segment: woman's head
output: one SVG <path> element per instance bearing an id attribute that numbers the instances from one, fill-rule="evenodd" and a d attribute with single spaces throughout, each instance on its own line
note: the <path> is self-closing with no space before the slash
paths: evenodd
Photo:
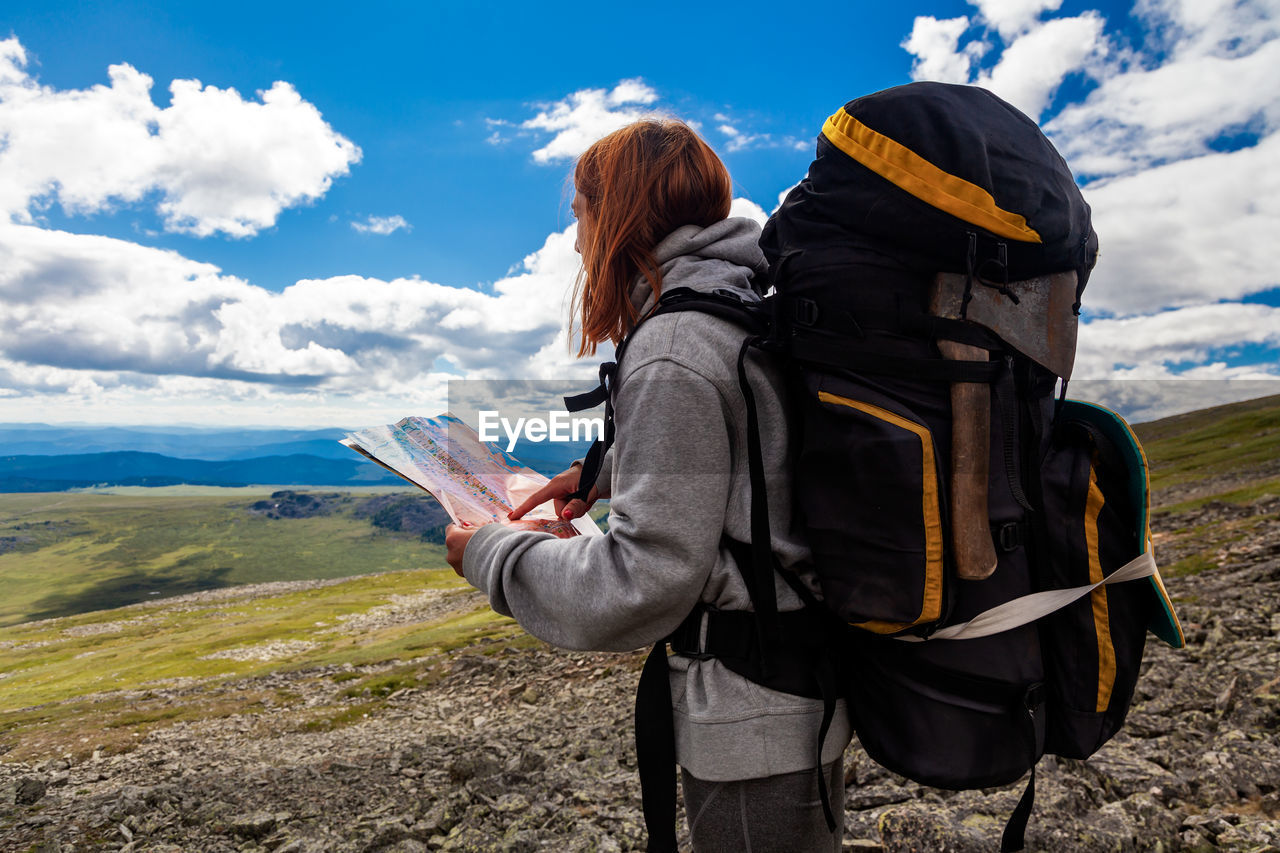
<path id="1" fill-rule="evenodd" d="M 674 120 L 641 120 L 600 139 L 579 158 L 574 175 L 576 192 L 573 208 L 579 219 L 577 247 L 583 258 L 583 271 L 576 293 L 576 313 L 581 324 L 579 355 L 594 353 L 598 344 L 608 340 L 618 342 L 638 320 L 628 294 L 637 274 L 643 274 L 658 294 L 662 278 L 652 251 L 662 239 L 682 225 L 706 227 L 728 217 L 733 187 L 728 171 L 714 152 L 685 123 Z"/>

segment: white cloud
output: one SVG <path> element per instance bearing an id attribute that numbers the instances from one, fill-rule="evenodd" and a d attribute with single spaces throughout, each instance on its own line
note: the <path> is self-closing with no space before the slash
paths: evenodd
<path id="1" fill-rule="evenodd" d="M 1004 0 L 998 3 L 979 3 L 986 15 L 999 13 L 1000 32 L 1008 41 L 994 67 L 978 71 L 977 62 L 990 52 L 992 45 L 978 38 L 972 38 L 962 46 L 961 41 L 970 30 L 970 20 L 966 17 L 941 20 L 921 15 L 915 19 L 912 32 L 901 46 L 914 56 L 911 79 L 953 83 L 972 83 L 991 90 L 1035 119 L 1039 117 L 1066 76 L 1097 62 L 1107 49 L 1102 36 L 1106 21 L 1096 12 L 1087 12 L 1079 16 L 1034 23 L 1041 11 L 1057 5 L 1019 0 Z M 1006 7 L 992 11 L 991 6 Z"/>
<path id="2" fill-rule="evenodd" d="M 535 162 L 546 163 L 575 158 L 596 141 L 609 133 L 650 114 L 644 107 L 658 100 L 658 93 L 638 78 L 620 81 L 612 90 L 598 89 L 580 90 L 555 103 L 544 105 L 535 117 L 521 123 L 522 129 L 554 133 L 551 140 L 533 152 Z"/>
<path id="3" fill-rule="evenodd" d="M 658 99 L 657 93 L 639 78 L 634 78 L 619 82 L 607 97 L 607 101 L 610 106 L 619 106 L 632 103 L 650 104 Z"/>
<path id="4" fill-rule="evenodd" d="M 1134 7 L 1157 40 L 1154 49 L 1171 51 L 1178 59 L 1209 53 L 1226 56 L 1247 54 L 1274 38 L 1280 30 L 1280 10 L 1274 0 L 1141 0 Z"/>
<path id="5" fill-rule="evenodd" d="M 564 345 L 558 357 L 534 358 L 560 335 L 566 319 L 566 295 L 578 268 L 573 227 L 549 237 L 543 247 L 525 259 L 518 272 L 492 285 L 492 294 L 415 279 L 382 280 L 355 276 L 300 281 L 276 294 L 174 253 L 105 237 L 79 235 L 22 225 L 0 225 L 0 389 L 0 412 L 14 421 L 55 416 L 48 406 L 65 406 L 68 398 L 120 412 L 124 406 L 176 412 L 191 395 L 236 407 L 226 419 L 244 421 L 251 412 L 306 411 L 311 422 L 364 410 L 360 423 L 383 405 L 403 406 L 428 392 L 432 405 L 443 406 L 444 382 L 459 370 L 471 378 L 517 375 L 539 378 L 594 374 L 594 364 L 573 364 Z M 452 371 L 437 370 L 437 363 L 450 363 Z"/>
<path id="6" fill-rule="evenodd" d="M 1230 26 L 1224 21 L 1217 22 L 1222 41 L 1213 43 L 1201 31 L 1186 35 L 1171 46 L 1164 62 L 1138 63 L 1110 75 L 1083 102 L 1066 107 L 1045 126 L 1077 171 L 1093 177 L 1124 174 L 1165 162 L 1209 153 L 1212 140 L 1234 129 L 1247 129 L 1265 135 L 1280 129 L 1280 37 L 1275 20 L 1269 26 L 1250 24 L 1250 15 Z M 1172 28 L 1191 25 L 1184 19 Z M 1151 21 L 1148 26 L 1161 26 L 1160 21 Z"/>
<path id="7" fill-rule="evenodd" d="M 1097 401 L 1123 414 L 1135 423 L 1225 403 L 1280 393 L 1280 367 L 1274 355 L 1280 347 L 1280 309 L 1258 304 L 1222 303 L 1196 306 L 1121 319 L 1094 320 L 1081 326 L 1075 370 L 1070 386 L 1070 397 Z M 1262 352 L 1235 365 L 1228 365 L 1227 358 L 1239 358 L 1246 347 L 1256 347 Z"/>
<path id="8" fill-rule="evenodd" d="M 1000 37 L 1007 43 L 1017 36 L 1031 29 L 1045 11 L 1055 11 L 1061 6 L 1062 0 L 975 0 L 975 4 L 980 11 L 982 19 L 999 33 Z"/>
<path id="9" fill-rule="evenodd" d="M 769 134 L 757 134 L 745 133 L 730 124 L 721 124 L 716 128 L 726 139 L 725 147 L 727 151 L 734 152 L 754 147 L 764 147 L 772 143 Z"/>
<path id="10" fill-rule="evenodd" d="M 1086 304 L 1092 308 L 1122 314 L 1145 313 L 1155 308 L 1194 304 L 1219 299 L 1236 299 L 1280 285 L 1280 262 L 1275 235 L 1280 235 L 1280 135 L 1274 134 L 1253 147 L 1176 162 L 1086 188 L 1086 199 L 1091 203 L 1103 253 L 1086 292 Z"/>
<path id="11" fill-rule="evenodd" d="M 724 138 L 724 149 L 731 151 L 740 151 L 768 139 L 757 133 L 743 133 L 731 124 L 721 124 L 717 129 Z"/>
<path id="12" fill-rule="evenodd" d="M 394 215 L 386 217 L 371 216 L 364 222 L 351 221 L 350 225 L 353 229 L 361 233 L 381 235 L 388 235 L 402 229 L 408 231 L 412 230 L 412 226 L 400 215 Z"/>
<path id="13" fill-rule="evenodd" d="M 974 57 L 959 48 L 959 41 L 969 27 L 969 18 L 938 19 L 931 16 L 917 16 L 914 21 L 912 32 L 900 45 L 915 57 L 911 74 L 913 80 L 927 80 L 952 83 L 967 83 L 970 79 L 970 68 Z"/>
<path id="14" fill-rule="evenodd" d="M 1273 0 L 1192 3 L 1156 0 L 1138 6 L 1151 46 L 1108 67 L 1105 77 L 1083 102 L 1067 106 L 1045 126 L 1074 169 L 1092 178 L 1086 187 L 1103 253 L 1086 299 L 1090 306 L 1121 314 L 1139 314 L 1157 309 L 1239 298 L 1280 285 L 1274 235 L 1280 232 L 1280 8 Z M 1257 138 L 1256 143 L 1228 151 L 1213 151 L 1219 136 L 1242 131 Z"/>
<path id="15" fill-rule="evenodd" d="M 1005 49 L 998 64 L 988 73 L 980 74 L 975 82 L 1005 99 L 1033 118 L 1040 117 L 1054 93 L 1068 74 L 1080 70 L 1100 52 L 1105 53 L 1105 42 L 1100 40 L 1106 21 L 1095 12 L 1089 12 L 1076 17 L 1055 19 L 1028 30 Z"/>
<path id="16" fill-rule="evenodd" d="M 754 202 L 743 198 L 734 198 L 731 203 L 729 217 L 742 217 L 751 219 L 763 227 L 768 217 L 762 207 Z"/>
<path id="17" fill-rule="evenodd" d="M 798 139 L 792 136 L 775 137 L 768 133 L 755 133 L 741 130 L 739 126 L 728 123 L 732 120 L 722 114 L 717 114 L 716 121 L 720 122 L 715 129 L 725 138 L 724 149 L 731 153 L 746 150 L 788 148 L 796 150 L 808 150 L 812 144 L 810 141 Z"/>
<path id="18" fill-rule="evenodd" d="M 1075 376 L 1082 379 L 1127 378 L 1159 379 L 1182 375 L 1196 377 L 1197 373 L 1187 371 L 1188 366 L 1206 362 L 1211 358 L 1221 359 L 1223 351 L 1252 345 L 1280 349 L 1280 308 L 1257 304 L 1219 303 L 1190 307 L 1137 317 L 1093 320 L 1080 326 Z M 1236 374 L 1244 376 L 1275 368 L 1247 365 L 1234 369 Z M 1212 378 L 1223 373 L 1215 367 Z"/>
<path id="19" fill-rule="evenodd" d="M 596 373 L 596 361 L 573 358 L 566 336 L 570 289 L 581 265 L 574 245 L 576 224 L 548 236 L 543 245 L 485 292 L 412 278 L 389 281 L 355 275 L 298 281 L 277 294 L 178 254 L 107 237 L 72 234 L 28 225 L 0 224 L 0 420 L 86 419 L 86 413 L 126 415 L 135 422 L 287 422 L 360 424 L 401 417 L 409 410 L 432 414 L 444 408 L 448 379 L 581 379 L 589 387 Z M 735 198 L 731 213 L 764 221 L 764 211 L 752 202 Z"/>
<path id="20" fill-rule="evenodd" d="M 154 192 L 167 229 L 204 237 L 219 232 L 242 238 L 274 224 L 281 210 L 317 199 L 327 191 L 333 178 L 347 173 L 361 155 L 356 145 L 333 131 L 313 105 L 303 100 L 290 84 L 278 80 L 255 101 L 244 100 L 235 90 L 202 85 L 198 80 L 175 80 L 170 84 L 171 104 L 162 110 L 151 99 L 152 78 L 126 64 L 109 67 L 109 84 L 78 90 L 58 90 L 41 84 L 26 71 L 26 54 L 16 37 L 0 42 L 0 163 L 0 217 L 30 223 L 41 205 L 56 202 L 71 213 L 99 211 L 115 203 L 137 202 Z"/>

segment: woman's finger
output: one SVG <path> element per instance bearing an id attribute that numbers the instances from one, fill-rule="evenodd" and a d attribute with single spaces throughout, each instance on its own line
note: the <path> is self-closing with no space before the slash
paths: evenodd
<path id="1" fill-rule="evenodd" d="M 567 492 L 563 484 L 557 482 L 557 478 L 550 481 L 540 488 L 508 514 L 509 520 L 517 520 L 521 518 L 528 512 L 545 502 L 554 498 L 562 497 Z"/>
<path id="2" fill-rule="evenodd" d="M 557 502 L 557 517 L 569 520 L 585 516 L 598 499 L 598 489 L 594 485 L 588 493 L 587 501 L 576 499 L 566 502 Z"/>
<path id="3" fill-rule="evenodd" d="M 560 514 L 562 499 L 577 489 L 581 470 L 580 466 L 575 465 L 554 477 L 508 514 L 509 520 L 518 520 L 530 511 L 548 500 L 557 499 L 556 514 Z"/>

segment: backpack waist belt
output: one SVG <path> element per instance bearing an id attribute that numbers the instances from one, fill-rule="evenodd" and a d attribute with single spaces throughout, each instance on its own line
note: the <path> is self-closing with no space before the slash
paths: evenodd
<path id="1" fill-rule="evenodd" d="M 771 689 L 817 699 L 824 697 L 814 675 L 813 658 L 822 653 L 828 640 L 822 620 L 815 618 L 812 611 L 805 609 L 779 613 L 775 616 L 779 642 L 776 649 L 771 650 L 770 661 L 766 664 L 760 651 L 756 615 L 748 611 L 725 611 L 700 604 L 666 640 L 674 653 L 699 660 L 717 658 L 734 672 Z"/>

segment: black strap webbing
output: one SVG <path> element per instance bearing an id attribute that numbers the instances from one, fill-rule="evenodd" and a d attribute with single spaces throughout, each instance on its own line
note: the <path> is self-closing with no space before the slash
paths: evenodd
<path id="1" fill-rule="evenodd" d="M 1025 692 L 1022 698 L 1022 704 L 1026 713 L 1023 729 L 1026 736 L 1026 744 L 1031 762 L 1031 773 L 1026 787 L 1007 823 L 1001 839 L 1001 853 L 1011 853 L 1025 849 L 1025 832 L 1034 802 L 1036 764 L 1043 751 L 1044 735 L 1044 689 L 1042 684 L 1032 684 Z"/>
<path id="2" fill-rule="evenodd" d="M 638 770 L 642 793 L 642 808 L 648 836 L 648 853 L 677 853 L 675 828 L 676 808 L 675 746 L 673 713 L 665 642 L 659 642 L 652 649 L 644 665 L 637 691 L 635 715 L 635 734 Z"/>
<path id="3" fill-rule="evenodd" d="M 788 343 L 790 354 L 800 361 L 825 367 L 853 371 L 857 373 L 915 379 L 954 382 L 992 383 L 997 379 L 1003 367 L 1001 362 L 955 361 L 940 359 L 901 358 L 866 352 L 851 351 L 847 345 L 806 336 L 794 338 Z"/>
<path id="4" fill-rule="evenodd" d="M 776 591 L 774 585 L 774 560 L 768 510 L 767 485 L 765 477 L 757 410 L 753 393 L 746 372 L 746 358 L 751 347 L 759 343 L 760 338 L 748 337 L 743 342 L 739 351 L 737 366 L 740 387 L 746 407 L 749 469 L 751 488 L 751 571 L 745 577 L 754 608 L 761 649 L 770 649 L 778 643 Z M 768 676 L 769 661 L 767 655 L 762 662 L 762 671 Z"/>
<path id="5" fill-rule="evenodd" d="M 617 366 L 617 361 L 601 363 L 599 370 L 600 384 L 594 390 L 564 398 L 566 409 L 573 413 L 593 408 L 603 402 L 605 407 L 603 436 L 592 443 L 580 469 L 577 489 L 566 497 L 566 501 L 579 500 L 586 501 L 601 472 L 604 456 L 613 443 L 614 433 L 612 402 L 612 385 Z"/>
<path id="6" fill-rule="evenodd" d="M 840 690 L 836 667 L 828 654 L 819 659 L 815 672 L 823 701 L 823 715 L 817 736 L 815 765 L 818 776 L 820 798 L 826 822 L 830 831 L 835 832 L 837 825 L 827 783 L 826 775 L 823 771 L 823 750 L 835 713 L 837 699 L 840 694 Z"/>
<path id="7" fill-rule="evenodd" d="M 1034 765 L 1031 770 L 1030 777 L 1022 795 L 1018 803 L 1006 824 L 1001 840 L 1000 853 L 1012 853 L 1023 850 L 1025 846 L 1025 832 L 1034 803 L 1035 789 L 1035 777 L 1036 769 Z"/>
<path id="8" fill-rule="evenodd" d="M 1004 466 L 1007 481 L 1012 495 L 1018 504 L 1027 512 L 1035 511 L 1025 494 L 1022 484 L 1019 450 L 1022 434 L 1019 411 L 1019 402 L 1012 357 L 1006 356 L 1002 361 L 992 363 L 1003 365 L 1000 374 L 993 386 L 999 408 L 1003 434 L 1002 443 Z"/>

